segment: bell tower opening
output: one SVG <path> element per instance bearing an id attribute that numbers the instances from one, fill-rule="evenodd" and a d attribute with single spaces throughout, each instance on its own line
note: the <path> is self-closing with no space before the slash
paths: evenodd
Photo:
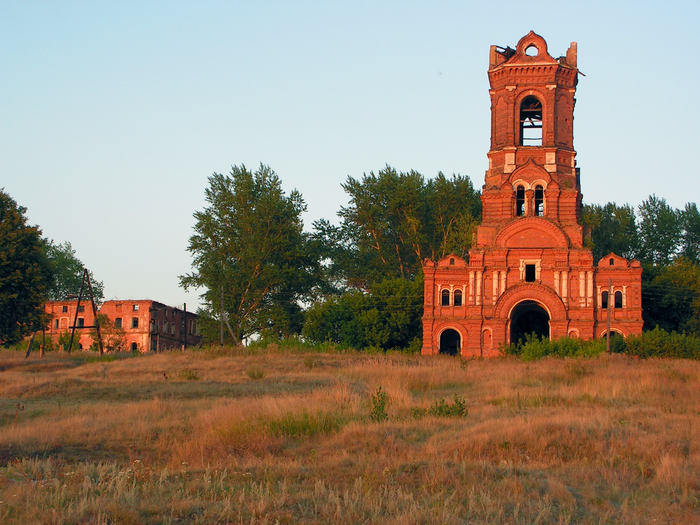
<path id="1" fill-rule="evenodd" d="M 525 215 L 525 190 L 523 186 L 519 185 L 516 190 L 516 216 L 520 217 Z"/>
<path id="2" fill-rule="evenodd" d="M 527 96 L 522 101 L 520 107 L 520 146 L 542 146 L 542 104 L 535 96 Z"/>
<path id="3" fill-rule="evenodd" d="M 454 356 L 460 354 L 461 338 L 459 332 L 453 329 L 445 329 L 440 336 L 440 342 L 439 353 Z"/>
<path id="4" fill-rule="evenodd" d="M 510 340 L 511 344 L 516 344 L 525 341 L 526 335 L 534 334 L 539 338 L 550 338 L 550 329 L 549 324 L 550 318 L 548 313 L 538 302 L 527 300 L 520 303 L 512 310 L 510 320 Z"/>

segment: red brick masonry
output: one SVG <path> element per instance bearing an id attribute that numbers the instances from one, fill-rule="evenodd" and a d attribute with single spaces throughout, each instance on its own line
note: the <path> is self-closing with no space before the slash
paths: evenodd
<path id="1" fill-rule="evenodd" d="M 611 330 L 626 335 L 640 333 L 643 326 L 641 304 L 641 264 L 610 253 L 594 265 L 591 250 L 583 246 L 583 231 L 579 222 L 582 204 L 579 175 L 573 147 L 573 114 L 578 76 L 576 43 L 572 43 L 565 56 L 555 59 L 548 54 L 546 41 L 532 31 L 519 41 L 515 50 L 491 46 L 489 72 L 491 107 L 491 147 L 488 153 L 489 163 L 482 192 L 483 221 L 476 232 L 468 262 L 453 254 L 438 261 L 424 260 L 425 287 L 422 354 L 446 352 L 449 340 L 463 356 L 497 356 L 499 345 L 511 339 L 512 321 L 524 311 L 543 311 L 549 318 L 549 336 L 554 339 L 567 336 L 588 339 L 604 335 L 607 328 L 607 308 L 603 308 L 610 279 L 613 285 Z"/>

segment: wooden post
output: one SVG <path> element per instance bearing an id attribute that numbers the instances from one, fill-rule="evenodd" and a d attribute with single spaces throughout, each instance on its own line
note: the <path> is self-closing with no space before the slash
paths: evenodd
<path id="1" fill-rule="evenodd" d="M 183 303 L 183 311 L 184 319 L 183 323 L 184 327 L 184 350 L 187 350 L 187 337 L 188 329 L 187 314 L 186 303 Z"/>
<path id="2" fill-rule="evenodd" d="M 29 342 L 25 356 L 25 359 L 29 357 L 36 334 L 36 332 L 34 332 L 31 337 Z"/>
<path id="3" fill-rule="evenodd" d="M 68 353 L 71 353 L 72 347 L 77 321 L 79 309 L 83 291 L 84 284 L 85 282 L 84 277 L 84 273 L 82 280 L 77 302 L 75 315 L 71 333 L 71 336 L 69 344 Z"/>
<path id="4" fill-rule="evenodd" d="M 606 351 L 609 355 L 611 353 L 610 340 L 611 323 L 612 301 L 614 300 L 613 295 L 612 279 L 610 277 L 609 282 L 609 286 L 607 308 L 607 320 L 606 343 Z"/>
<path id="5" fill-rule="evenodd" d="M 83 279 L 87 281 L 91 302 L 93 313 L 94 325 L 98 339 L 98 344 L 101 357 L 104 353 L 98 317 L 97 310 L 94 300 L 94 296 L 92 288 L 88 270 L 84 268 L 84 274 Z"/>

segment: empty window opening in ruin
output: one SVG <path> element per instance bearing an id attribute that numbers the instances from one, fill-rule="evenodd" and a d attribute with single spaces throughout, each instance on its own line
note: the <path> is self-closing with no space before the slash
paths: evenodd
<path id="1" fill-rule="evenodd" d="M 132 318 L 131 323 L 131 328 L 138 328 L 139 324 L 138 321 L 140 320 L 137 318 Z"/>
<path id="2" fill-rule="evenodd" d="M 441 305 L 444 306 L 449 306 L 450 302 L 450 294 L 449 290 L 445 289 L 443 289 L 441 293 Z"/>
<path id="3" fill-rule="evenodd" d="M 62 312 L 64 313 L 68 312 L 68 307 L 67 305 L 63 305 L 62 308 Z"/>
<path id="4" fill-rule="evenodd" d="M 133 307 L 133 311 L 139 311 L 139 304 L 134 304 Z"/>
<path id="5" fill-rule="evenodd" d="M 525 281 L 528 282 L 535 282 L 536 280 L 536 265 L 534 264 L 526 264 L 525 267 Z"/>
<path id="6" fill-rule="evenodd" d="M 520 108 L 520 145 L 525 146 L 542 146 L 542 104 L 535 96 L 528 96 L 523 99 Z"/>
<path id="7" fill-rule="evenodd" d="M 115 320 L 114 324 L 115 328 L 122 328 L 122 318 L 120 317 L 116 317 Z"/>
<path id="8" fill-rule="evenodd" d="M 132 342 L 130 348 L 132 352 L 136 352 L 138 348 L 137 344 L 136 342 Z"/>
<path id="9" fill-rule="evenodd" d="M 614 265 L 614 260 L 615 259 L 611 258 L 609 260 L 609 265 L 612 266 Z"/>
<path id="10" fill-rule="evenodd" d="M 462 291 L 460 290 L 455 290 L 454 293 L 453 300 L 453 304 L 457 307 L 462 306 Z"/>
<path id="11" fill-rule="evenodd" d="M 528 46 L 525 51 L 526 56 L 534 57 L 538 55 L 539 54 L 539 50 L 534 44 L 529 46 Z"/>
<path id="12" fill-rule="evenodd" d="M 516 189 L 516 216 L 525 216 L 525 190 L 523 186 L 518 186 Z"/>
<path id="13" fill-rule="evenodd" d="M 84 327 L 84 318 L 78 318 L 77 321 L 77 327 L 80 328 Z"/>
<path id="14" fill-rule="evenodd" d="M 622 308 L 623 304 L 623 296 L 621 291 L 616 291 L 614 295 L 614 308 L 619 309 L 617 308 Z"/>
<path id="15" fill-rule="evenodd" d="M 601 308 L 603 309 L 607 309 L 608 307 L 608 298 L 609 294 L 608 291 L 603 291 L 601 294 Z"/>
<path id="16" fill-rule="evenodd" d="M 544 194 L 542 185 L 537 185 L 535 189 L 535 216 L 544 216 Z"/>

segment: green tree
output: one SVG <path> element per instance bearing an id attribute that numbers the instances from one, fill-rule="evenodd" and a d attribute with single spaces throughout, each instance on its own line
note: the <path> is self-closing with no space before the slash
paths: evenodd
<path id="1" fill-rule="evenodd" d="M 307 313 L 303 334 L 307 340 L 318 343 L 330 341 L 345 347 L 361 349 L 373 347 L 385 350 L 396 348 L 408 348 L 420 341 L 421 331 L 421 318 L 423 310 L 423 282 L 421 273 L 415 280 L 396 278 L 384 280 L 374 285 L 371 293 L 352 289 L 339 296 L 332 296 L 311 306 Z"/>
<path id="2" fill-rule="evenodd" d="M 430 252 L 429 257 L 434 260 L 441 258 L 451 253 L 466 258 L 472 242 L 472 236 L 475 229 L 481 222 L 482 204 L 479 192 L 475 190 L 469 178 L 461 175 L 453 175 L 450 180 L 440 172 L 435 179 L 429 180 L 426 188 L 428 196 L 428 220 L 426 226 L 430 240 Z"/>
<path id="3" fill-rule="evenodd" d="M 404 174 L 387 165 L 382 171 L 365 175 L 359 180 L 349 177 L 343 187 L 350 197 L 349 206 L 341 208 L 338 214 L 341 219 L 341 226 L 333 226 L 327 221 L 319 221 L 314 224 L 316 242 L 326 247 L 322 254 L 329 262 L 329 273 L 335 283 L 369 291 L 372 284 L 387 278 L 413 279 L 420 272 L 424 258 L 436 259 L 453 252 L 465 256 L 470 246 L 473 229 L 480 222 L 481 200 L 468 178 L 457 175 L 449 179 L 441 173 L 434 179 L 426 182 L 422 174 L 412 171 Z"/>
<path id="4" fill-rule="evenodd" d="M 591 229 L 591 239 L 593 255 L 595 263 L 611 252 L 629 259 L 634 259 L 639 256 L 640 244 L 634 207 L 627 205 L 619 206 L 613 202 L 605 205 L 585 205 L 583 209 L 582 218 L 583 223 Z"/>
<path id="5" fill-rule="evenodd" d="M 83 263 L 76 256 L 76 252 L 68 241 L 61 244 L 56 244 L 52 241 L 45 241 L 45 251 L 52 268 L 53 277 L 47 295 L 48 299 L 52 301 L 66 300 L 77 296 L 80 292 L 84 269 Z M 88 271 L 95 300 L 98 304 L 104 298 L 104 287 L 103 282 L 95 280 L 92 272 Z M 87 296 L 88 291 L 86 286 L 83 291 L 83 295 Z"/>
<path id="6" fill-rule="evenodd" d="M 210 186 L 204 191 L 208 207 L 194 214 L 196 221 L 188 249 L 193 255 L 193 272 L 179 278 L 184 289 L 205 287 L 202 326 L 203 336 L 213 339 L 214 325 L 218 320 L 223 288 L 224 309 L 230 321 L 235 343 L 254 333 L 273 334 L 285 336 L 300 332 L 303 318 L 301 303 L 311 297 L 320 275 L 318 262 L 310 250 L 308 236 L 303 233 L 301 213 L 307 209 L 302 198 L 296 190 L 287 195 L 283 192 L 279 178 L 269 167 L 262 165 L 253 173 L 242 166 L 232 166 L 231 175 L 213 174 L 209 179 Z"/>
<path id="7" fill-rule="evenodd" d="M 42 328 L 46 321 L 43 305 L 51 275 L 50 266 L 42 248 L 41 232 L 37 226 L 29 226 L 25 215 L 26 209 L 18 205 L 4 190 L 0 188 L 0 345 L 9 346 L 20 341 L 26 336 Z"/>
<path id="8" fill-rule="evenodd" d="M 689 259 L 684 257 L 679 257 L 669 265 L 662 267 L 651 267 L 643 273 L 643 286 L 642 295 L 643 315 L 646 330 L 650 330 L 658 327 L 669 332 L 673 331 L 693 335 L 700 336 L 700 267 Z"/>
<path id="9" fill-rule="evenodd" d="M 681 213 L 681 219 L 683 234 L 681 253 L 687 258 L 696 264 L 700 263 L 700 214 L 695 203 L 688 203 L 685 208 Z"/>
<path id="10" fill-rule="evenodd" d="M 105 314 L 97 314 L 103 346 L 104 350 L 108 352 L 122 352 L 126 351 L 126 333 L 124 328 L 115 326 L 114 322 Z M 93 349 L 99 350 L 99 342 L 96 329 L 91 329 L 90 334 L 93 340 Z"/>
<path id="11" fill-rule="evenodd" d="M 680 211 L 669 206 L 664 199 L 652 195 L 639 206 L 640 224 L 639 222 L 640 252 L 641 261 L 648 266 L 665 266 L 669 265 L 681 249 L 682 233 L 682 216 Z"/>

